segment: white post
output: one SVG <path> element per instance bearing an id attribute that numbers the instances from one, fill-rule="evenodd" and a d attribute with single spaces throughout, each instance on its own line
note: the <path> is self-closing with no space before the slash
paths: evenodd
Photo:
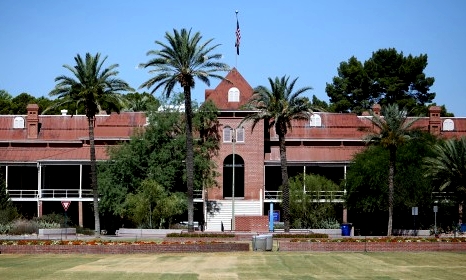
<path id="1" fill-rule="evenodd" d="M 79 167 L 80 167 L 79 174 L 79 198 L 82 198 L 82 164 L 80 164 Z"/>
<path id="2" fill-rule="evenodd" d="M 236 133 L 236 129 L 232 129 L 232 140 L 233 156 L 232 175 L 232 221 L 231 230 L 234 231 L 235 229 L 235 151 Z"/>
<path id="3" fill-rule="evenodd" d="M 37 201 L 37 217 L 41 217 L 40 201 L 41 193 L 41 186 L 42 182 L 41 177 L 41 165 L 38 161 L 37 163 L 38 175 L 38 182 L 37 186 L 38 190 Z"/>

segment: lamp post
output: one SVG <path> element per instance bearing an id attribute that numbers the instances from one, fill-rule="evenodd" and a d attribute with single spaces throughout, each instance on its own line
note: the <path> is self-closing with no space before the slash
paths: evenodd
<path id="1" fill-rule="evenodd" d="M 232 152 L 233 156 L 232 163 L 232 221 L 231 230 L 234 231 L 235 229 L 235 149 L 236 135 L 236 131 L 235 129 L 231 129 L 232 135 Z"/>

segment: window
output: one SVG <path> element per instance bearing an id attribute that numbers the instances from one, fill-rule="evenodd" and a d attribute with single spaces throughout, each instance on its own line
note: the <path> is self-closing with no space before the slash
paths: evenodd
<path id="1" fill-rule="evenodd" d="M 316 114 L 312 114 L 310 120 L 310 126 L 313 127 L 321 127 L 322 125 L 322 123 L 320 115 Z"/>
<path id="2" fill-rule="evenodd" d="M 25 125 L 24 127 L 24 118 L 19 116 L 14 118 L 13 128 L 18 129 L 24 129 Z"/>
<path id="3" fill-rule="evenodd" d="M 239 102 L 240 96 L 240 92 L 238 88 L 234 87 L 233 87 L 229 89 L 228 94 L 228 102 Z"/>
<path id="4" fill-rule="evenodd" d="M 223 142 L 232 142 L 232 131 L 231 127 L 227 126 L 225 128 L 224 126 L 223 133 Z"/>
<path id="5" fill-rule="evenodd" d="M 443 125 L 443 131 L 453 131 L 454 129 L 454 124 L 453 120 L 449 119 L 445 119 L 447 120 L 444 120 Z"/>
<path id="6" fill-rule="evenodd" d="M 237 129 L 236 130 L 236 142 L 244 142 L 244 129 L 245 128 L 241 127 Z"/>

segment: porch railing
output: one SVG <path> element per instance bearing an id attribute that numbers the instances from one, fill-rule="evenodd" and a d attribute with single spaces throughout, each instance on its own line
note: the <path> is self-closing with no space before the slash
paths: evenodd
<path id="1" fill-rule="evenodd" d="M 343 202 L 343 196 L 345 195 L 345 191 L 305 191 L 305 194 L 311 197 L 312 200 L 316 202 Z M 274 201 L 281 201 L 281 197 L 282 191 L 272 191 L 266 190 L 264 193 L 264 200 L 269 201 L 273 200 Z"/>
<path id="2" fill-rule="evenodd" d="M 38 199 L 43 198 L 92 198 L 93 194 L 92 193 L 92 189 L 81 189 L 83 190 L 75 189 L 41 189 L 40 192 L 37 190 L 14 190 L 8 189 L 8 193 L 11 199 L 30 199 L 34 198 Z"/>

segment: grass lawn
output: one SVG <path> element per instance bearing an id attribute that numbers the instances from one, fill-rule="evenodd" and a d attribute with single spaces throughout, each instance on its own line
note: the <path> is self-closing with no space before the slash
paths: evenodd
<path id="1" fill-rule="evenodd" d="M 0 279 L 58 279 L 62 280 L 83 279 L 197 279 L 466 279 L 466 253 L 427 252 L 419 253 L 387 253 L 333 253 L 273 252 L 242 252 L 237 253 L 142 254 L 132 255 L 53 255 L 0 255 Z"/>

